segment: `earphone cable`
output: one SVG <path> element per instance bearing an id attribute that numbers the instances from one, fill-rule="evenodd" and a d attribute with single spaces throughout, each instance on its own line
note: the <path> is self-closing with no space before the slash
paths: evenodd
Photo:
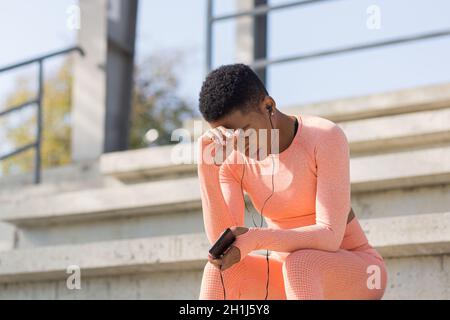
<path id="1" fill-rule="evenodd" d="M 221 267 L 220 265 L 220 275 L 221 281 L 223 288 L 224 296 L 224 300 L 226 300 L 226 294 L 225 287 L 224 283 L 223 278 Z"/>

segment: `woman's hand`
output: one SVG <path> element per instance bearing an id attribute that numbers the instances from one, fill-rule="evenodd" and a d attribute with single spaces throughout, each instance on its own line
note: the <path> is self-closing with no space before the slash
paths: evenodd
<path id="1" fill-rule="evenodd" d="M 229 155 L 234 148 L 236 135 L 233 133 L 235 133 L 232 129 L 228 129 L 222 126 L 218 126 L 218 127 L 210 129 L 203 133 L 201 137 L 198 140 L 200 147 L 202 151 L 202 157 L 201 161 L 205 161 L 209 164 L 214 164 L 218 165 L 222 164 Z M 228 144 L 232 144 L 233 148 L 226 147 Z M 216 157 L 216 151 L 220 151 L 218 155 Z M 210 151 L 214 150 L 214 152 Z"/>
<path id="2" fill-rule="evenodd" d="M 208 258 L 209 262 L 210 262 L 218 268 L 222 270 L 222 271 L 227 269 L 233 265 L 241 260 L 241 256 L 239 248 L 237 246 L 231 245 L 224 253 L 220 258 L 214 259 L 209 253 Z M 249 229 L 246 227 L 238 227 L 234 226 L 230 228 L 236 238 L 240 235 L 246 233 Z"/>

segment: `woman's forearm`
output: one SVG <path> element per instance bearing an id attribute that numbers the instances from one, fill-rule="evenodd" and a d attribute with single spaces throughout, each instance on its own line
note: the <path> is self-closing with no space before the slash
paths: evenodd
<path id="1" fill-rule="evenodd" d="M 252 227 L 245 233 L 237 237 L 233 245 L 237 246 L 240 249 L 242 258 L 252 251 L 264 249 L 282 252 L 293 252 L 298 250 L 308 248 L 329 251 L 337 251 L 342 241 L 345 229 L 341 228 L 336 229 L 316 224 L 292 229 L 280 229 L 268 228 Z"/>
<path id="2" fill-rule="evenodd" d="M 216 165 L 203 161 L 199 161 L 197 166 L 200 189 L 203 218 L 206 235 L 211 245 L 215 242 L 226 228 L 233 226 L 240 226 L 244 224 L 244 204 L 239 184 L 232 177 L 226 164 Z M 201 152 L 200 145 L 198 152 Z"/>

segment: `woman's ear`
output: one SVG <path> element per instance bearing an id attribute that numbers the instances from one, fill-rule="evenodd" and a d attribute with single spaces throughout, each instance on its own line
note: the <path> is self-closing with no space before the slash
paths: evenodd
<path id="1" fill-rule="evenodd" d="M 266 96 L 262 101 L 260 106 L 259 107 L 260 112 L 265 115 L 270 115 L 276 111 L 276 105 L 274 100 L 270 96 Z"/>

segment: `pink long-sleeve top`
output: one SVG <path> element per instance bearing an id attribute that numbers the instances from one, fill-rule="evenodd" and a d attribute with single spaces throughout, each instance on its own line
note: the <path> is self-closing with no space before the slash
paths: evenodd
<path id="1" fill-rule="evenodd" d="M 258 160 L 246 157 L 243 153 L 234 150 L 220 166 L 198 160 L 198 171 L 201 193 L 204 227 L 211 246 L 228 226 L 244 226 L 245 205 L 241 187 L 241 178 L 245 167 L 242 189 L 247 193 L 257 211 L 261 213 L 264 202 L 272 192 L 272 167 L 275 162 L 274 185 L 274 192 L 264 207 L 262 214 L 268 227 L 250 227 L 247 232 L 237 237 L 234 245 L 241 251 L 241 260 L 252 250 L 267 249 L 282 257 L 294 251 L 307 248 L 334 251 L 341 249 L 356 250 L 365 250 L 382 259 L 378 252 L 369 244 L 356 216 L 347 224 L 348 215 L 351 207 L 350 166 L 349 146 L 345 133 L 336 123 L 318 116 L 303 114 L 296 116 L 299 122 L 299 127 L 290 145 L 280 153 Z M 199 152 L 203 152 L 203 145 L 199 144 Z"/>

